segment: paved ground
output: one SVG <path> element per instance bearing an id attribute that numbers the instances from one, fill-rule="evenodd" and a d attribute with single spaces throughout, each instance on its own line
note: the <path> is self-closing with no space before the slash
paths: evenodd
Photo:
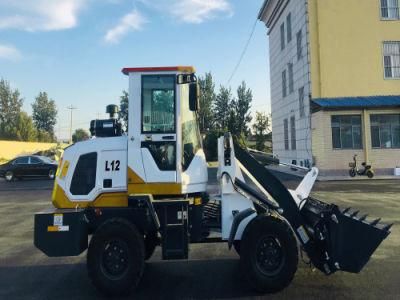
<path id="1" fill-rule="evenodd" d="M 35 248 L 32 243 L 33 235 L 33 214 L 50 206 L 50 192 L 51 181 L 25 181 L 15 183 L 18 190 L 6 189 L 4 183 L 0 182 L 0 299 L 103 299 L 92 286 L 87 277 L 85 263 L 85 254 L 75 258 L 48 258 Z M 293 282 L 286 290 L 274 295 L 267 295 L 272 299 L 400 299 L 400 186 L 396 180 L 361 182 L 318 182 L 313 196 L 328 202 L 334 202 L 344 206 L 352 206 L 360 208 L 364 212 L 382 218 L 386 221 L 395 223 L 392 233 L 376 252 L 362 273 L 357 275 L 344 273 L 337 273 L 328 277 L 317 271 L 312 271 L 303 263 L 299 263 L 299 269 Z M 225 244 L 192 245 L 189 261 L 161 261 L 159 250 L 147 264 L 145 274 L 139 289 L 131 298 L 145 299 L 174 298 L 206 299 L 211 298 L 243 298 L 256 299 L 262 296 L 253 292 L 244 281 L 239 268 L 238 257 L 234 251 L 227 251 Z M 288 178 L 286 183 L 291 186 L 296 185 L 296 179 Z M 38 190 L 41 186 L 46 189 Z"/>

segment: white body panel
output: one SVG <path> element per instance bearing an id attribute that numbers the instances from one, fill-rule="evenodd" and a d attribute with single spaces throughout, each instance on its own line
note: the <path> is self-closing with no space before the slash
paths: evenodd
<path id="1" fill-rule="evenodd" d="M 64 191 L 70 201 L 79 203 L 79 201 L 91 201 L 95 200 L 97 196 L 104 192 L 122 192 L 127 191 L 127 168 L 127 136 L 119 136 L 121 137 L 95 138 L 77 143 L 65 149 L 62 160 L 70 162 L 68 172 L 64 178 L 58 177 L 56 179 L 58 184 Z M 72 180 L 75 168 L 81 155 L 87 154 L 97 152 L 97 166 L 95 187 L 86 195 L 73 195 L 70 190 Z M 106 170 L 106 161 L 108 161 L 108 167 L 113 162 L 119 161 L 119 170 Z M 103 183 L 104 179 L 112 179 L 112 186 L 109 188 L 103 188 Z"/>
<path id="2" fill-rule="evenodd" d="M 193 193 L 201 191 L 206 191 L 208 179 L 208 173 L 206 160 L 205 155 L 202 149 L 196 152 L 196 154 L 186 171 L 182 173 L 181 179 L 182 181 L 182 193 Z"/>
<path id="3" fill-rule="evenodd" d="M 222 224 L 221 233 L 222 231 L 222 239 L 227 240 L 229 237 L 234 217 L 233 212 L 235 211 L 240 212 L 249 208 L 254 208 L 253 202 L 248 198 L 236 191 L 232 183 L 236 177 L 243 181 L 244 181 L 243 176 L 238 165 L 238 163 L 235 158 L 232 139 L 230 139 L 231 149 L 231 166 L 225 166 L 224 153 L 224 137 L 220 137 L 218 140 L 218 161 L 219 163 L 217 175 L 220 181 L 221 193 L 221 202 Z M 243 232 L 247 225 L 257 214 L 252 214 L 242 221 L 239 226 L 235 236 L 235 240 L 241 240 Z"/>

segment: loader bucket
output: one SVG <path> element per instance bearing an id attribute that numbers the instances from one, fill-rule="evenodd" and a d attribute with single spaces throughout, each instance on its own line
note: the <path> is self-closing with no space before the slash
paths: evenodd
<path id="1" fill-rule="evenodd" d="M 392 226 L 379 223 L 380 219 L 371 221 L 366 219 L 366 215 L 362 215 L 350 209 L 340 210 L 338 206 L 330 204 L 326 204 L 316 199 L 309 198 L 306 205 L 302 208 L 302 213 L 306 220 L 311 221 L 311 225 L 318 234 L 323 232 L 325 239 L 319 242 L 319 246 L 322 247 L 329 257 L 328 261 L 332 272 L 339 270 L 355 273 L 359 273 L 368 261 L 373 253 L 385 238 L 390 234 L 389 228 Z"/>

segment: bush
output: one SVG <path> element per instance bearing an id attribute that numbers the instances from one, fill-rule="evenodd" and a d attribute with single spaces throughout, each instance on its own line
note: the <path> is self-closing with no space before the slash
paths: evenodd
<path id="1" fill-rule="evenodd" d="M 218 159 L 218 146 L 217 141 L 219 137 L 223 136 L 224 132 L 217 130 L 211 130 L 206 133 L 204 138 L 203 141 L 203 145 L 206 158 L 207 162 L 213 161 L 217 161 Z"/>

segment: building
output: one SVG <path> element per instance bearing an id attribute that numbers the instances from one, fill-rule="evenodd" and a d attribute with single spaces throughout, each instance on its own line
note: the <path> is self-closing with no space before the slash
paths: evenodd
<path id="1" fill-rule="evenodd" d="M 399 8 L 400 0 L 265 0 L 259 14 L 259 19 L 268 27 L 270 64 L 273 146 L 274 152 L 282 161 L 307 166 L 313 164 L 319 167 L 322 174 L 336 175 L 347 174 L 348 165 L 354 154 L 358 154 L 359 162 L 366 161 L 372 165 L 378 174 L 393 174 L 393 168 L 400 165 L 400 12 Z"/>

